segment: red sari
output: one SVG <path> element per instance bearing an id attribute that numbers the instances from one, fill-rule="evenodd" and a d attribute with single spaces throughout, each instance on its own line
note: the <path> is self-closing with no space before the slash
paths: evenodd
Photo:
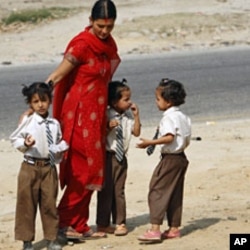
<path id="1" fill-rule="evenodd" d="M 106 121 L 107 93 L 107 87 L 110 80 L 120 61 L 115 42 L 111 36 L 104 40 L 101 40 L 89 32 L 90 27 L 87 28 L 71 40 L 66 49 L 64 57 L 76 64 L 75 69 L 56 86 L 54 95 L 53 108 L 54 117 L 60 121 L 62 126 L 63 138 L 70 146 L 69 150 L 60 166 L 60 180 L 61 188 L 66 187 L 62 198 L 58 207 L 60 222 L 60 228 L 71 226 L 79 232 L 85 232 L 89 230 L 87 223 L 89 215 L 89 204 L 93 190 L 100 190 L 102 186 L 105 155 Z"/>

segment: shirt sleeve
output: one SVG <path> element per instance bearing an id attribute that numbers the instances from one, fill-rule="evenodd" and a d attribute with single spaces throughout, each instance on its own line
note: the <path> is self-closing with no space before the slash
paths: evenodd
<path id="1" fill-rule="evenodd" d="M 56 143 L 51 145 L 49 149 L 54 153 L 55 157 L 55 159 L 56 163 L 60 163 L 62 159 L 63 155 L 63 154 L 69 147 L 67 143 L 63 140 L 62 139 L 62 134 L 60 125 L 58 121 L 56 120 L 54 120 L 56 124 L 57 128 L 57 130 Z"/>
<path id="2" fill-rule="evenodd" d="M 79 64 L 86 62 L 87 55 L 88 51 L 87 46 L 83 41 L 82 43 L 78 42 L 79 43 L 74 43 L 70 46 L 66 52 L 64 57 L 72 63 L 76 65 Z"/>
<path id="3" fill-rule="evenodd" d="M 9 138 L 13 147 L 17 149 L 23 153 L 25 153 L 27 151 L 28 147 L 25 146 L 24 143 L 26 136 L 27 138 L 28 133 L 25 128 L 26 128 L 26 126 L 29 121 L 28 116 L 25 116 L 22 121 L 21 123 L 15 131 L 11 134 Z"/>
<path id="4" fill-rule="evenodd" d="M 168 134 L 176 135 L 176 130 L 174 122 L 173 122 L 170 118 L 166 117 L 161 121 L 160 126 L 159 128 L 160 136 L 164 136 Z"/>

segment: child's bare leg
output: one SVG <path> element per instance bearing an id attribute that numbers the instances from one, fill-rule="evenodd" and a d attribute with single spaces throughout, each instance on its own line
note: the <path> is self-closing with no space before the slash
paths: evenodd
<path id="1" fill-rule="evenodd" d="M 160 231 L 160 225 L 156 224 L 152 224 L 151 227 L 151 231 Z"/>
<path id="2" fill-rule="evenodd" d="M 177 227 L 169 227 L 169 232 L 175 232 L 179 231 L 179 228 Z"/>

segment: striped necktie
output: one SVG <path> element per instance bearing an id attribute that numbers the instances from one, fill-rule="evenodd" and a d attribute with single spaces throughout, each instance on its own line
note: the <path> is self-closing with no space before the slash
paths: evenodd
<path id="1" fill-rule="evenodd" d="M 50 145 L 53 145 L 53 140 L 50 128 L 49 127 L 49 121 L 47 120 L 45 120 L 46 128 L 46 133 L 48 145 L 49 153 L 50 165 L 53 167 L 55 164 L 55 158 L 53 153 L 50 149 Z"/>
<path id="2" fill-rule="evenodd" d="M 148 146 L 146 151 L 148 155 L 150 155 L 154 152 L 155 148 L 156 145 L 152 145 Z M 153 138 L 153 140 L 157 139 L 159 134 L 159 128 L 157 127 L 155 134 Z"/>
<path id="3" fill-rule="evenodd" d="M 120 162 L 123 160 L 124 153 L 123 136 L 122 120 L 122 116 L 119 116 L 118 119 L 119 123 L 117 127 L 116 128 L 116 153 L 115 155 L 117 160 Z"/>

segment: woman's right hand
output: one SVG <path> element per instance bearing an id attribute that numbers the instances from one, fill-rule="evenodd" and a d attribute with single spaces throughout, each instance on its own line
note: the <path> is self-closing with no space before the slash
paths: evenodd
<path id="1" fill-rule="evenodd" d="M 53 87 L 60 81 L 75 68 L 75 64 L 74 64 L 67 59 L 65 57 L 60 64 L 58 66 L 49 76 L 45 82 L 49 84 L 51 82 L 53 83 Z"/>

